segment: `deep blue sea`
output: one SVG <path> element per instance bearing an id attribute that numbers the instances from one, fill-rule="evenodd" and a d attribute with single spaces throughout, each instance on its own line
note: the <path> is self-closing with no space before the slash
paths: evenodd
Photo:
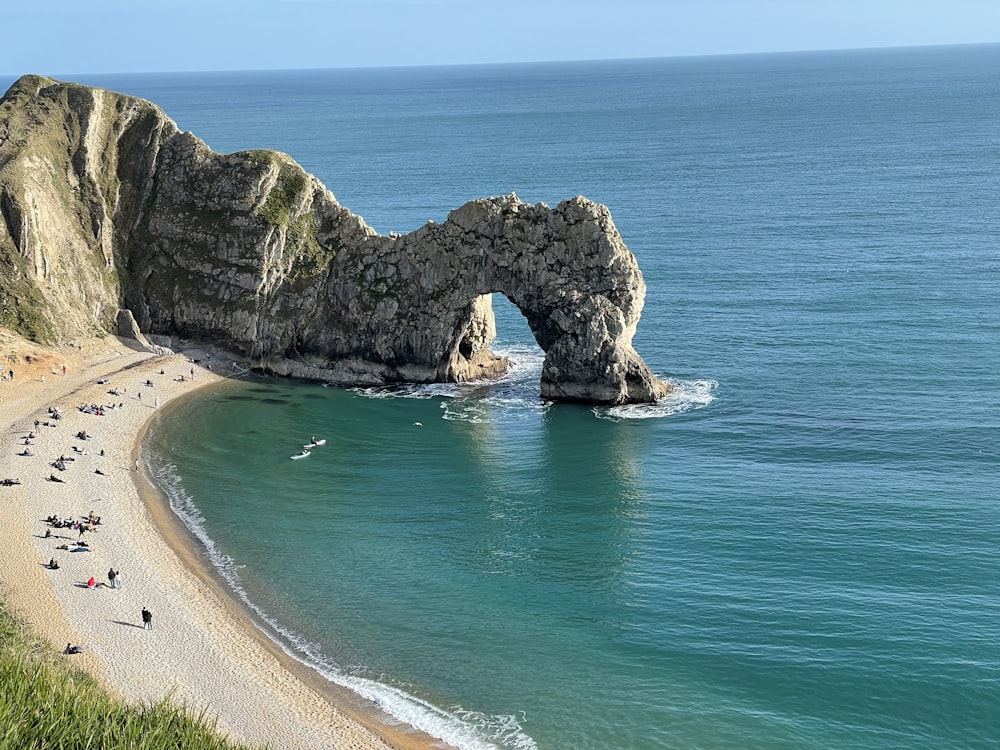
<path id="1" fill-rule="evenodd" d="M 182 403 L 157 422 L 147 452 L 165 490 L 232 585 L 304 661 L 459 748 L 570 750 L 933 750 L 1000 746 L 1000 48 L 1000 45 L 530 65 L 81 77 L 77 80 L 148 98 L 219 152 L 268 147 L 287 152 L 381 233 L 410 231 L 475 197 L 510 193 L 552 205 L 580 193 L 608 205 L 649 286 L 635 349 L 678 390 L 658 405 L 615 409 L 544 403 L 537 396 L 542 356 L 517 310 L 498 297 L 498 348 L 518 362 L 509 378 L 494 384 L 341 391 L 318 384 L 245 378 Z M 288 460 L 312 434 L 329 440 L 304 461 Z"/>

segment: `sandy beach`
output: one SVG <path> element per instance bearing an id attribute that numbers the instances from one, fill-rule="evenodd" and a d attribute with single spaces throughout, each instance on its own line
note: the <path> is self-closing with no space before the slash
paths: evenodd
<path id="1" fill-rule="evenodd" d="M 285 654 L 256 629 L 249 616 L 224 590 L 200 559 L 192 540 L 144 477 L 140 440 L 152 417 L 174 399 L 220 382 L 230 363 L 215 358 L 215 372 L 204 367 L 210 362 L 197 350 L 158 356 L 111 337 L 48 350 L 5 333 L 0 338 L 2 429 L 0 433 L 0 478 L 20 481 L 0 488 L 0 518 L 6 542 L 0 546 L 0 597 L 58 650 L 70 643 L 83 646 L 83 654 L 67 656 L 128 701 L 172 699 L 217 720 L 219 730 L 244 743 L 278 748 L 340 748 L 353 750 L 441 748 L 446 745 L 387 717 L 374 705 L 326 681 Z M 101 520 L 93 529 L 57 528 L 44 520 L 52 516 L 86 523 L 91 512 Z M 111 587 L 108 575 L 110 569 L 119 571 L 120 587 Z M 142 609 L 152 613 L 152 629 L 143 628 Z M 58 570 L 47 567 L 51 558 L 59 562 Z M 52 465 L 64 456 L 63 471 Z M 82 540 L 88 548 L 75 551 Z"/>

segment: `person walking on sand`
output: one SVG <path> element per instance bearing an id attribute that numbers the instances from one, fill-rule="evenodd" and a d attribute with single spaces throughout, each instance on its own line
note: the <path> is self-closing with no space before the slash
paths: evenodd
<path id="1" fill-rule="evenodd" d="M 143 608 L 141 614 L 144 629 L 148 630 L 152 630 L 152 614 L 145 608 Z"/>
<path id="2" fill-rule="evenodd" d="M 117 588 L 116 581 L 116 572 L 112 567 L 108 572 L 107 577 L 108 575 L 109 585 L 112 588 Z"/>

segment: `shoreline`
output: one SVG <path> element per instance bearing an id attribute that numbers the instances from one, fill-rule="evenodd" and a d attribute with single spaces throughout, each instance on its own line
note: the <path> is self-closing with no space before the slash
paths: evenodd
<path id="1" fill-rule="evenodd" d="M 0 379 L 0 403 L 5 407 L 0 444 L 0 478 L 17 477 L 22 483 L 0 488 L 0 518 L 11 538 L 0 549 L 0 594 L 11 610 L 60 651 L 66 642 L 85 647 L 81 655 L 67 656 L 128 702 L 171 699 L 216 720 L 218 731 L 240 742 L 280 748 L 367 750 L 446 748 L 447 744 L 390 717 L 375 704 L 326 678 L 289 654 L 268 633 L 267 627 L 228 587 L 204 556 L 199 542 L 146 475 L 140 456 L 145 435 L 161 409 L 176 399 L 227 380 L 191 361 L 191 353 L 160 355 L 131 349 L 125 339 L 94 340 L 62 352 L 4 335 L 0 347 L 32 350 L 32 364 L 19 359 L 13 383 Z M 103 519 L 93 532 L 51 528 L 44 520 L 51 515 L 84 519 L 91 511 Z M 110 404 L 122 404 L 100 416 L 78 410 L 81 404 Z M 106 573 L 110 566 L 121 571 L 122 588 L 110 588 Z M 139 614 L 145 606 L 153 613 L 153 631 L 144 631 Z M 90 551 L 72 552 L 59 546 L 74 547 L 80 538 L 88 542 Z M 51 465 L 60 456 L 77 459 L 54 472 Z M 50 421 L 48 407 L 59 406 L 63 418 Z M 19 455 L 30 432 L 32 457 Z M 51 571 L 44 564 L 57 558 L 61 569 Z M 92 590 L 85 585 L 91 575 L 99 584 Z M 92 436 L 84 442 L 76 436 L 83 430 Z"/>

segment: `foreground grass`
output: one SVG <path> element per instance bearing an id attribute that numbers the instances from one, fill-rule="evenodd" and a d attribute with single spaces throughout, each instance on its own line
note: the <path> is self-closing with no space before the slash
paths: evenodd
<path id="1" fill-rule="evenodd" d="M 246 750 L 245 746 L 230 743 L 215 732 L 215 723 L 202 714 L 194 715 L 165 698 L 162 702 L 128 705 L 113 698 L 88 674 L 68 663 L 70 658 L 57 653 L 47 644 L 32 636 L 0 602 L 0 750 L 163 750 L 170 749 L 213 750 Z"/>

